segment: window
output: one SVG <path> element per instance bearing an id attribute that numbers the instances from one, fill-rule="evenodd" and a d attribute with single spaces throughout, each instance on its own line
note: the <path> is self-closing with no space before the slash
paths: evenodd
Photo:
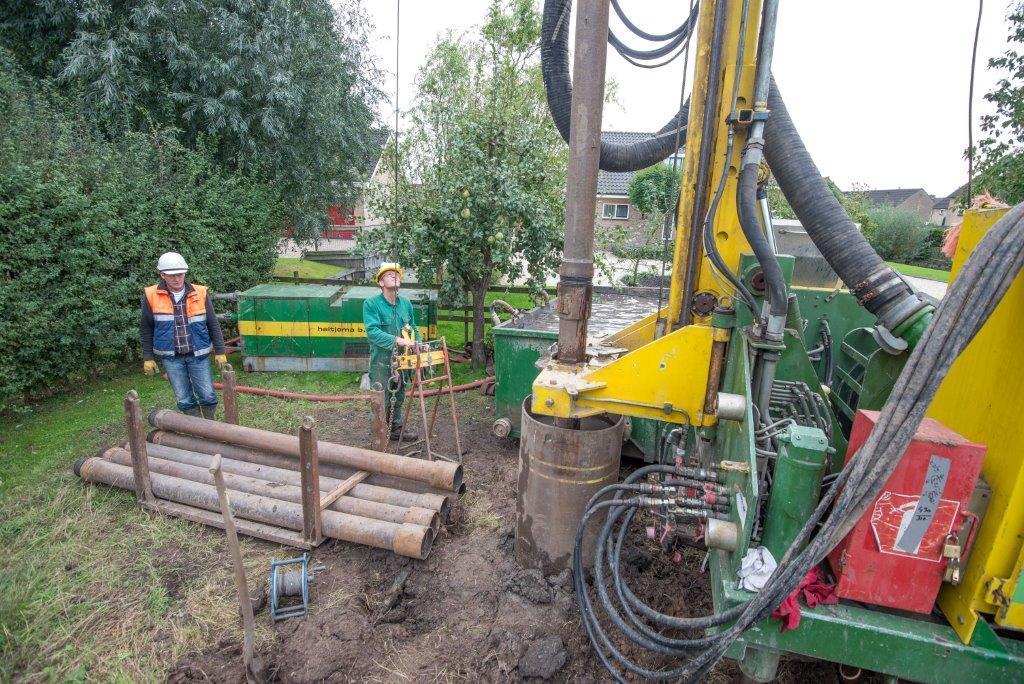
<path id="1" fill-rule="evenodd" d="M 602 217 L 605 219 L 614 219 L 623 220 L 629 218 L 629 204 L 610 204 L 607 203 L 603 204 Z"/>

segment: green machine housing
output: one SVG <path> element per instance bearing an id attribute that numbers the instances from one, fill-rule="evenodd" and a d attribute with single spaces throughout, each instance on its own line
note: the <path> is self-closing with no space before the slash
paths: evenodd
<path id="1" fill-rule="evenodd" d="M 520 434 L 521 411 L 523 402 L 532 392 L 532 385 L 539 373 L 537 360 L 547 354 L 558 339 L 558 317 L 551 303 L 524 313 L 493 328 L 495 379 L 495 419 L 492 430 L 495 436 L 518 438 Z M 623 328 L 654 312 L 658 306 L 656 288 L 616 288 L 599 286 L 594 288 L 591 321 L 587 336 L 593 341 Z M 625 448 L 635 456 L 653 463 L 660 429 L 664 424 L 659 421 L 643 419 L 630 419 L 629 441 Z"/>
<path id="2" fill-rule="evenodd" d="M 369 346 L 362 320 L 363 302 L 381 292 L 377 287 L 271 283 L 256 286 L 239 294 L 237 319 L 244 352 L 244 369 L 251 371 L 364 371 L 368 369 Z M 435 292 L 427 290 L 402 290 L 402 294 L 412 302 L 421 337 L 432 340 L 437 334 L 437 297 Z"/>

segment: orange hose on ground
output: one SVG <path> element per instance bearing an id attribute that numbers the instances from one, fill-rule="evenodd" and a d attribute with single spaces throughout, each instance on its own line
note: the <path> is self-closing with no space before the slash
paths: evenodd
<path id="1" fill-rule="evenodd" d="M 371 395 L 360 394 L 354 395 L 319 395 L 268 389 L 245 386 L 236 386 L 236 391 L 240 393 L 272 397 L 284 399 L 300 399 L 309 401 L 322 402 L 366 401 L 371 400 Z M 462 392 L 477 388 L 496 379 L 492 376 L 487 378 L 453 387 L 452 392 Z M 437 388 L 423 393 L 423 397 L 430 397 L 440 393 L 447 393 L 447 388 Z M 217 389 L 223 389 L 223 383 L 215 382 L 213 386 Z M 418 397 L 419 393 L 410 392 L 407 396 Z"/>

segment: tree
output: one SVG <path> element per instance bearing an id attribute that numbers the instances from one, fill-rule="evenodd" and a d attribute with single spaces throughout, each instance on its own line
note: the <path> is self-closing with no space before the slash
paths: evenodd
<path id="1" fill-rule="evenodd" d="M 374 107 L 381 95 L 375 84 L 378 78 L 367 44 L 368 25 L 357 0 L 339 0 L 337 13 L 327 0 L 266 0 L 259 2 L 224 0 L 15 0 L 0 13 L 0 35 L 11 41 L 19 58 L 39 75 L 53 75 L 82 94 L 91 117 L 102 122 L 112 138 L 122 131 L 146 131 L 156 128 L 178 128 L 180 141 L 190 148 L 206 148 L 225 168 L 268 180 L 281 193 L 289 219 L 300 238 L 312 238 L 326 223 L 326 207 L 353 199 L 356 183 L 363 180 L 368 157 L 380 152 L 374 131 Z"/>
<path id="2" fill-rule="evenodd" d="M 680 168 L 673 169 L 669 163 L 659 163 L 636 173 L 629 183 L 628 192 L 630 202 L 645 215 L 659 215 L 663 217 L 674 208 L 678 199 L 682 173 Z"/>
<path id="3" fill-rule="evenodd" d="M 484 329 L 484 302 L 488 287 L 497 278 L 515 280 L 527 275 L 529 284 L 539 290 L 558 265 L 562 235 L 567 151 L 547 112 L 538 57 L 540 19 L 530 0 L 492 0 L 485 22 L 474 39 L 449 34 L 435 45 L 417 78 L 417 100 L 410 113 L 411 125 L 399 150 L 390 145 L 384 156 L 387 180 L 369 189 L 369 206 L 381 223 L 362 232 L 361 240 L 370 249 L 413 268 L 421 282 L 428 282 L 434 274 L 441 274 L 441 301 L 456 304 L 468 293 L 472 301 L 474 328 L 472 356 L 475 367 L 485 364 Z"/>
<path id="4" fill-rule="evenodd" d="M 1018 2 L 1008 16 L 1011 48 L 1001 56 L 990 60 L 988 66 L 1004 73 L 994 90 L 985 95 L 985 99 L 995 105 L 995 113 L 981 117 L 980 127 L 985 136 L 979 143 L 979 155 L 978 176 L 975 181 L 973 193 L 988 192 L 1011 204 L 1024 201 L 1024 56 L 1016 46 L 1024 45 L 1024 2 Z"/>
<path id="5" fill-rule="evenodd" d="M 870 229 L 865 232 L 865 237 L 878 254 L 885 260 L 911 264 L 920 255 L 930 232 L 923 218 L 916 211 L 886 206 L 871 207 L 867 212 L 870 222 Z"/>
<path id="6" fill-rule="evenodd" d="M 628 261 L 630 273 L 623 281 L 635 285 L 638 281 L 641 262 L 645 259 L 660 259 L 665 257 L 663 246 L 663 235 L 666 219 L 675 208 L 679 193 L 682 171 L 666 163 L 660 163 L 635 173 L 628 186 L 629 202 L 642 214 L 639 223 L 632 226 L 617 226 L 602 229 L 598 236 L 599 244 L 617 257 Z"/>

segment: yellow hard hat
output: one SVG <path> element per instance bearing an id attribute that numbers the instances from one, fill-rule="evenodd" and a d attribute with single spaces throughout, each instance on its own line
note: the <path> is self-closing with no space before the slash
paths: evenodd
<path id="1" fill-rule="evenodd" d="M 386 272 L 393 271 L 397 272 L 400 278 L 404 278 L 404 270 L 401 265 L 396 262 L 384 262 L 379 267 L 375 277 L 375 282 L 379 283 L 380 279 Z"/>

